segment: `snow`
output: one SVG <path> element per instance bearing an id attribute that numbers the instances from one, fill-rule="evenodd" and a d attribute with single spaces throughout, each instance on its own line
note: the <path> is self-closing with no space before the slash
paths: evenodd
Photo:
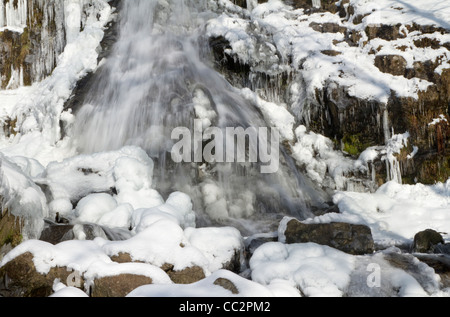
<path id="1" fill-rule="evenodd" d="M 22 232 L 23 239 L 35 239 L 39 237 L 44 225 L 44 218 L 48 216 L 48 208 L 45 196 L 40 187 L 36 185 L 28 174 L 22 170 L 20 166 L 13 161 L 8 160 L 4 155 L 0 153 L 0 201 L 2 209 L 7 209 L 13 216 L 22 218 L 24 222 L 24 226 Z"/>
<path id="2" fill-rule="evenodd" d="M 382 186 L 374 193 L 337 192 L 333 200 L 339 207 L 341 214 L 328 214 L 306 220 L 305 223 L 315 223 L 344 222 L 367 225 L 371 228 L 374 239 L 377 244 L 386 246 L 399 245 L 410 245 L 416 233 L 428 229 L 432 229 L 444 233 L 444 239 L 449 240 L 448 229 L 450 225 L 448 217 L 448 210 L 450 210 L 450 180 L 444 184 L 440 183 L 432 186 L 427 186 L 422 184 L 410 185 L 402 185 L 394 181 L 388 182 Z"/>
<path id="3" fill-rule="evenodd" d="M 91 0 L 94 5 L 88 6 L 83 17 L 84 21 L 79 20 L 80 16 L 78 11 L 73 9 L 75 5 L 81 6 L 81 2 L 77 0 L 66 0 L 65 4 L 72 8 L 66 11 L 65 22 L 73 26 L 78 18 L 78 29 L 70 28 L 64 52 L 56 58 L 57 64 L 51 75 L 27 88 L 25 95 L 23 90 L 15 92 L 6 92 L 8 96 L 17 95 L 16 99 L 10 98 L 6 115 L 10 118 L 17 118 L 17 135 L 11 139 L 0 139 L 0 146 L 5 154 L 11 156 L 23 156 L 32 157 L 41 162 L 44 166 L 53 161 L 63 159 L 76 154 L 67 138 L 61 141 L 60 120 L 68 117 L 63 110 L 64 102 L 68 100 L 77 81 L 82 78 L 89 72 L 97 68 L 98 47 L 103 37 L 104 32 L 103 28 L 112 16 L 112 9 L 105 0 Z M 79 30 L 82 22 L 85 23 L 83 30 Z M 0 92 L 0 97 L 3 97 L 4 92 Z M 10 1 L 8 5 L 13 5 Z"/>
<path id="4" fill-rule="evenodd" d="M 302 244 L 294 244 L 288 245 L 280 243 L 267 243 L 256 250 L 251 259 L 250 264 L 252 272 L 252 280 L 265 285 L 270 285 L 272 280 L 284 279 L 293 281 L 304 295 L 310 297 L 337 297 L 342 296 L 345 289 L 350 281 L 349 275 L 354 268 L 354 257 L 327 246 L 322 246 L 310 243 Z"/>
<path id="5" fill-rule="evenodd" d="M 446 117 L 444 116 L 446 115 L 441 114 L 438 118 L 432 119 L 434 120 L 427 125 L 429 126 L 433 126 L 440 123 L 441 122 L 446 122 L 448 125 L 448 121 Z"/>
<path id="6" fill-rule="evenodd" d="M 149 285 L 140 287 L 130 293 L 127 297 L 182 297 L 180 298 L 205 297 L 211 298 L 218 297 L 238 297 L 232 294 L 232 292 L 218 285 L 213 283 L 220 278 L 229 280 L 235 285 L 239 292 L 239 297 L 273 297 L 273 293 L 267 288 L 257 283 L 250 281 L 235 274 L 229 271 L 223 270 L 219 270 L 200 282 L 195 283 L 191 285 Z"/>
<path id="7" fill-rule="evenodd" d="M 67 281 L 55 281 L 53 297 L 85 297 L 95 279 L 123 274 L 150 276 L 154 284 L 136 288 L 128 297 L 260 297 L 339 296 L 372 294 L 365 283 L 370 263 L 379 265 L 383 275 L 381 291 L 391 296 L 450 296 L 450 291 L 440 289 L 438 276 L 427 266 L 416 263 L 419 270 L 430 282 L 428 287 L 412 273 L 395 267 L 386 261 L 387 252 L 402 252 L 393 248 L 363 256 L 353 256 L 329 247 L 311 243 L 287 245 L 283 236 L 289 217 L 281 219 L 277 232 L 253 237 L 278 237 L 278 242 L 266 242 L 256 249 L 246 268 L 244 247 L 249 241 L 234 227 L 197 227 L 195 207 L 190 197 L 184 192 L 160 193 L 154 177 L 155 163 L 142 148 L 129 145 L 115 151 L 81 155 L 71 134 L 61 140 L 60 121 L 70 126 L 75 122 L 75 115 L 62 109 L 77 81 L 98 67 L 98 46 L 104 34 L 104 27 L 114 13 L 106 1 L 65 0 L 64 5 L 67 44 L 52 75 L 28 88 L 20 86 L 20 71 L 17 88 L 0 92 L 0 123 L 17 117 L 16 135 L 8 138 L 0 135 L 0 195 L 11 213 L 24 219 L 23 242 L 0 260 L 0 267 L 22 254 L 31 251 L 36 270 L 44 275 L 53 267 L 63 267 L 83 274 L 87 287 L 83 290 L 71 287 Z M 283 140 L 291 145 L 293 159 L 315 183 L 336 190 L 333 197 L 341 212 L 306 219 L 303 223 L 326 223 L 339 221 L 370 226 L 376 245 L 385 247 L 410 245 L 417 232 L 431 228 L 444 233 L 444 239 L 450 242 L 450 181 L 433 185 L 402 185 L 396 156 L 412 146 L 411 159 L 419 149 L 409 143 L 409 132 L 397 134 L 386 131 L 386 145 L 368 148 L 356 160 L 335 149 L 332 140 L 308 130 L 306 126 L 298 126 L 290 105 L 266 99 L 247 88 L 239 90 L 241 97 L 257 106 L 268 124 L 278 129 Z M 311 27 L 311 23 L 334 23 L 343 27 L 352 27 L 331 13 L 316 13 L 306 16 L 302 10 L 295 10 L 278 0 L 257 5 L 253 0 L 250 10 L 244 10 L 225 0 L 210 3 L 210 8 L 221 8 L 223 14 L 211 14 L 206 27 L 207 36 L 224 36 L 231 44 L 230 54 L 252 67 L 252 71 L 264 70 L 276 76 L 286 72 L 296 73 L 306 84 L 308 94 L 333 81 L 347 88 L 350 95 L 387 103 L 392 89 L 400 96 L 413 97 L 430 85 L 427 81 L 381 73 L 374 65 L 375 55 L 366 53 L 373 48 L 383 46 L 378 55 L 395 53 L 404 57 L 408 65 L 430 58 L 450 58 L 448 52 L 410 47 L 402 52 L 396 48 L 420 37 L 414 34 L 390 43 L 375 38 L 364 45 L 348 46 L 342 33 L 319 33 Z M 378 1 L 350 0 L 360 15 L 378 10 L 364 19 L 358 29 L 374 23 L 392 24 L 413 22 L 448 27 L 449 6 L 442 1 L 397 2 L 389 0 Z M 256 198 L 251 189 L 242 192 L 241 201 L 231 202 L 214 182 L 203 182 L 201 188 L 208 215 L 213 219 L 257 215 L 258 209 L 248 207 Z M 350 173 L 371 173 L 371 163 L 378 158 L 385 160 L 390 172 L 389 181 L 374 193 L 349 191 Z M 54 219 L 57 213 L 76 224 L 73 230 L 76 240 L 53 245 L 37 240 L 44 226 L 44 218 Z M 175 285 L 161 268 L 166 264 L 173 265 L 174 271 L 199 266 L 207 278 L 190 285 Z M 217 116 L 207 95 L 200 89 L 194 92 L 193 106 L 204 127 L 211 126 Z M 26 21 L 26 1 L 20 1 L 19 9 L 8 7 L 4 16 L 0 6 L 0 27 L 21 31 Z M 130 235 L 126 240 L 110 241 L 106 239 L 106 230 L 123 230 Z M 239 275 L 222 268 L 236 256 L 243 272 Z M 96 239 L 88 241 L 83 228 L 84 224 L 96 224 Z M 238 295 L 216 284 L 217 279 L 227 279 L 237 287 Z M 114 263 L 110 257 L 128 253 L 134 263 Z M 331 48 L 342 53 L 332 58 L 320 52 Z M 292 99 L 302 98 L 299 87 L 291 86 Z M 426 36 L 442 41 L 449 41 L 448 35 L 436 34 Z M 430 122 L 429 126 L 448 121 L 444 114 Z M 444 62 L 437 72 L 447 67 Z M 162 0 L 159 5 L 170 5 Z"/>

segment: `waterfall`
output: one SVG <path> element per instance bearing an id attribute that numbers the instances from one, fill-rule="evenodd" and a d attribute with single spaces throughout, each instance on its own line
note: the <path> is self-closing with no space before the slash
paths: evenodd
<path id="1" fill-rule="evenodd" d="M 174 144 L 170 134 L 176 126 L 194 129 L 194 119 L 201 119 L 219 128 L 232 127 L 263 127 L 267 125 L 257 107 L 247 100 L 218 73 L 211 68 L 201 52 L 206 51 L 207 41 L 202 41 L 203 26 L 210 13 L 207 1 L 173 0 L 166 1 L 148 0 L 124 1 L 120 10 L 119 31 L 118 39 L 110 54 L 92 78 L 90 88 L 76 113 L 76 121 L 73 132 L 80 151 L 86 153 L 115 150 L 127 145 L 141 146 L 154 160 L 157 189 L 167 195 L 176 190 L 183 191 L 192 197 L 201 225 L 227 221 L 251 231 L 255 218 L 261 223 L 274 223 L 273 219 L 288 214 L 304 218 L 311 216 L 310 205 L 321 206 L 329 199 L 326 194 L 314 188 L 296 169 L 289 156 L 281 149 L 281 168 L 277 174 L 260 174 L 258 164 L 204 163 L 187 163 L 175 164 L 170 157 L 170 150 Z"/>

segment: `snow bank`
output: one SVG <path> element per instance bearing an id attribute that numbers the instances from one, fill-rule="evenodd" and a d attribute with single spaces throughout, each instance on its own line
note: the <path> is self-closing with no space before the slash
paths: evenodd
<path id="1" fill-rule="evenodd" d="M 260 284 L 248 280 L 229 271 L 223 270 L 219 270 L 200 282 L 189 285 L 148 285 L 140 287 L 131 292 L 127 297 L 185 297 L 189 298 L 196 297 L 205 297 L 209 298 L 218 297 L 273 297 L 274 295 L 268 288 Z M 225 279 L 231 281 L 236 288 L 239 294 L 235 294 L 221 286 L 214 283 L 219 279 Z"/>
<path id="2" fill-rule="evenodd" d="M 402 185 L 392 181 L 385 184 L 375 193 L 338 192 L 334 197 L 334 201 L 339 207 L 341 214 L 333 213 L 309 219 L 305 223 L 325 223 L 342 221 L 357 224 L 365 224 L 371 228 L 374 239 L 377 244 L 388 246 L 410 244 L 415 234 L 426 229 L 433 229 L 439 232 L 446 233 L 445 238 L 449 240 L 448 231 L 450 224 L 448 213 L 450 206 L 450 180 L 444 184 L 440 183 L 432 186 L 427 186 L 422 184 L 410 185 Z"/>
<path id="3" fill-rule="evenodd" d="M 286 245 L 278 242 L 265 244 L 256 250 L 250 261 L 250 267 L 252 271 L 252 280 L 265 285 L 270 285 L 273 280 L 283 279 L 293 281 L 300 291 L 305 295 L 310 297 L 319 296 L 319 297 L 330 296 L 335 297 L 342 296 L 344 291 L 350 282 L 350 275 L 354 267 L 354 257 L 332 248 L 311 243 Z"/>

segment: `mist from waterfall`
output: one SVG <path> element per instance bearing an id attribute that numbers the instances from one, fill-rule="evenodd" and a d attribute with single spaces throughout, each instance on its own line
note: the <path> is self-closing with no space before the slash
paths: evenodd
<path id="1" fill-rule="evenodd" d="M 198 215 L 198 225 L 231 224 L 247 232 L 271 228 L 284 214 L 305 218 L 311 216 L 310 205 L 319 206 L 326 201 L 327 195 L 314 187 L 297 170 L 293 162 L 281 146 L 281 168 L 277 174 L 261 174 L 258 164 L 206 163 L 189 163 L 175 164 L 170 157 L 170 151 L 174 144 L 170 133 L 177 127 L 189 127 L 193 132 L 195 119 L 202 119 L 217 127 L 263 127 L 267 125 L 257 108 L 239 94 L 239 90 L 233 87 L 214 69 L 204 53 L 208 51 L 207 43 L 202 37 L 204 23 L 213 15 L 208 1 L 172 0 L 165 1 L 151 0 L 124 1 L 120 9 L 119 36 L 109 56 L 101 64 L 81 108 L 77 111 L 74 133 L 80 152 L 87 153 L 115 150 L 127 145 L 141 146 L 155 161 L 155 187 L 165 196 L 174 191 L 182 191 L 191 196 Z"/>

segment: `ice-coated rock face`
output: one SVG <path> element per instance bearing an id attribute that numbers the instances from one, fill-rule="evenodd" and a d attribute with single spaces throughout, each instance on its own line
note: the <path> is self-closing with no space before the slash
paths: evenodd
<path id="1" fill-rule="evenodd" d="M 58 58 L 68 43 L 72 42 L 77 35 L 87 25 L 92 17 L 89 12 L 100 11 L 109 5 L 105 2 L 100 0 L 85 1 L 79 0 L 51 1 L 39 0 L 27 0 L 11 1 L 1 0 L 0 5 L 0 50 L 1 54 L 0 61 L 1 88 L 13 89 L 25 85 L 30 85 L 41 80 L 50 75 L 58 63 Z"/>

